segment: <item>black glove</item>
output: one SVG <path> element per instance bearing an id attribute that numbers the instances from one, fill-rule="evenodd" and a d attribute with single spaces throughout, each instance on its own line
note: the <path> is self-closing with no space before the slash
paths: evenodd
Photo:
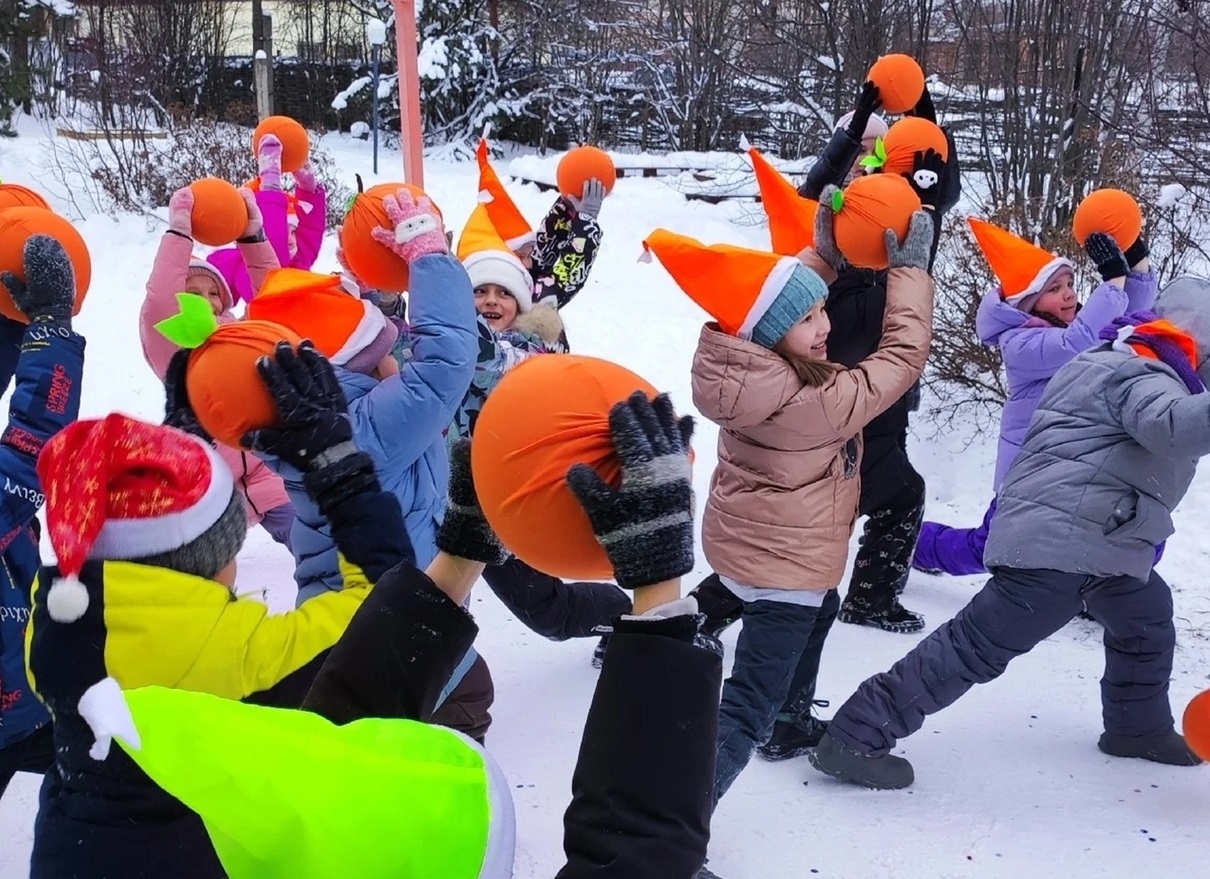
<path id="1" fill-rule="evenodd" d="M 866 81 L 863 86 L 851 121 L 847 130 L 854 140 L 859 142 L 864 139 L 867 125 L 871 117 L 882 105 L 882 100 L 877 86 L 871 81 Z"/>
<path id="2" fill-rule="evenodd" d="M 1136 266 L 1149 256 L 1149 246 L 1144 236 L 1141 232 L 1139 238 L 1124 252 L 1124 256 L 1128 265 L 1132 268 Z"/>
<path id="3" fill-rule="evenodd" d="M 188 398 L 185 376 L 191 351 L 186 348 L 176 352 L 171 359 L 164 379 L 166 398 L 164 424 L 181 430 L 203 439 L 206 443 L 213 443 L 213 437 L 202 427 Z"/>
<path id="4" fill-rule="evenodd" d="M 436 537 L 436 544 L 439 549 L 452 555 L 490 565 L 501 565 L 512 555 L 504 548 L 488 523 L 479 504 L 472 477 L 471 460 L 471 440 L 462 437 L 454 443 L 450 450 L 449 496 L 443 520 Z"/>
<path id="5" fill-rule="evenodd" d="M 1129 273 L 1129 265 L 1117 242 L 1109 234 L 1097 232 L 1089 235 L 1084 244 L 1084 248 L 1088 256 L 1094 263 L 1103 280 L 1107 281 L 1126 277 Z"/>
<path id="6" fill-rule="evenodd" d="M 23 249 L 24 282 L 10 272 L 4 272 L 0 278 L 18 308 L 34 323 L 56 323 L 70 328 L 75 296 L 74 270 L 65 250 L 58 241 L 48 235 L 33 235 L 26 242 Z"/>
<path id="7" fill-rule="evenodd" d="M 578 464 L 568 470 L 567 481 L 588 515 L 598 541 L 602 544 L 613 567 L 617 584 L 628 590 L 680 577 L 692 570 L 694 562 L 693 523 L 693 495 L 688 452 L 694 424 L 691 416 L 678 418 L 666 393 L 649 402 L 643 392 L 637 390 L 628 400 L 612 407 L 609 418 L 612 440 L 622 468 L 621 489 L 612 489 L 590 465 Z"/>
<path id="8" fill-rule="evenodd" d="M 936 124 L 937 120 L 936 111 L 928 88 L 926 83 L 920 98 L 914 108 L 906 112 L 904 116 L 913 116 L 925 119 Z"/>
<path id="9" fill-rule="evenodd" d="M 941 180 L 944 173 L 946 164 L 939 153 L 930 147 L 927 151 L 917 151 L 914 155 L 912 171 L 908 181 L 920 199 L 923 207 L 935 211 L 941 195 Z"/>

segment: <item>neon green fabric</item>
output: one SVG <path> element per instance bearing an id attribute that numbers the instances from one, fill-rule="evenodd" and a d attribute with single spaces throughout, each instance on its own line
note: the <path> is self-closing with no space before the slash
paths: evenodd
<path id="1" fill-rule="evenodd" d="M 152 780 L 201 816 L 229 879 L 476 879 L 482 870 L 491 819 L 487 769 L 482 752 L 450 730 L 413 721 L 369 719 L 338 727 L 312 713 L 249 705 L 200 693 L 149 686 L 124 692 L 142 744 L 138 751 L 119 738 L 121 746 Z"/>

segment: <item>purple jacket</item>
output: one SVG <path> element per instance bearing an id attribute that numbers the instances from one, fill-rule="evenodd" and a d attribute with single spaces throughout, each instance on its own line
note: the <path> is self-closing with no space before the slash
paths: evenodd
<path id="1" fill-rule="evenodd" d="M 1020 310 L 1002 300 L 999 285 L 988 291 L 981 303 L 976 316 L 976 333 L 985 345 L 999 347 L 1004 360 L 1009 394 L 1002 413 L 994 485 L 997 490 L 1024 440 L 1032 416 L 1050 378 L 1062 367 L 1082 352 L 1099 345 L 1098 332 L 1122 314 L 1152 308 L 1158 287 L 1156 274 L 1131 272 L 1123 290 L 1109 283 L 1102 283 L 1083 305 L 1070 327 L 1060 328 Z"/>

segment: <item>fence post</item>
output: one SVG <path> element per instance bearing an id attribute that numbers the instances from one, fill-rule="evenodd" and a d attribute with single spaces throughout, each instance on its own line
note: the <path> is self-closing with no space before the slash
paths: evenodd
<path id="1" fill-rule="evenodd" d="M 274 114 L 273 103 L 273 69 L 272 16 L 265 13 L 261 20 L 261 36 L 264 48 L 255 52 L 253 61 L 254 81 L 258 118 L 262 120 Z"/>

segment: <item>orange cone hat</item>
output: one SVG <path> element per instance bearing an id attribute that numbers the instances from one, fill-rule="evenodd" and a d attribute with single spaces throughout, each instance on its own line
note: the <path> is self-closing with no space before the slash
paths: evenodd
<path id="1" fill-rule="evenodd" d="M 694 239 L 658 228 L 643 243 L 646 253 L 653 253 L 685 293 L 714 318 L 724 332 L 770 348 L 819 301 L 827 296 L 827 286 L 821 278 L 794 257 L 752 250 L 728 244 L 705 245 Z"/>
<path id="2" fill-rule="evenodd" d="M 1001 228 L 982 220 L 970 217 L 968 221 L 978 244 L 1001 287 L 1004 300 L 1011 303 L 1018 303 L 1030 296 L 1040 293 L 1051 276 L 1057 271 L 1064 268 L 1075 271 L 1070 261 L 1047 251 Z"/>
<path id="3" fill-rule="evenodd" d="M 814 244 L 814 220 L 818 202 L 799 196 L 797 188 L 755 148 L 747 146 L 746 139 L 741 142 L 741 148 L 746 148 L 754 170 L 763 206 L 768 218 L 773 251 L 780 255 L 794 256 Z"/>
<path id="4" fill-rule="evenodd" d="M 524 265 L 502 238 L 497 228 L 490 219 L 489 205 L 480 203 L 475 208 L 463 229 L 457 245 L 457 256 L 470 277 L 474 288 L 489 284 L 495 284 L 505 289 L 514 297 L 521 312 L 527 312 L 532 308 L 533 290 L 533 279 Z"/>
<path id="5" fill-rule="evenodd" d="M 476 151 L 480 173 L 479 182 L 479 201 L 487 205 L 487 213 L 500 236 L 511 250 L 515 251 L 535 240 L 535 232 L 510 197 L 489 160 L 489 150 L 486 138 L 481 138 Z"/>

